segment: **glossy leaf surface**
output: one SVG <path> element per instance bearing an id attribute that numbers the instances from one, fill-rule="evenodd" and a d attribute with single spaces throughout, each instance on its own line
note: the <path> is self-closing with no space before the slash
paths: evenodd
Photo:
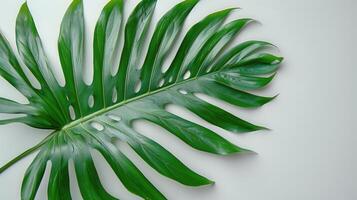
<path id="1" fill-rule="evenodd" d="M 0 124 L 19 122 L 38 128 L 55 130 L 45 140 L 22 154 L 0 169 L 0 174 L 22 158 L 39 149 L 39 152 L 26 172 L 22 185 L 21 200 L 34 200 L 48 164 L 51 163 L 48 188 L 48 199 L 71 199 L 69 184 L 70 179 L 68 168 L 73 163 L 81 194 L 84 200 L 111 200 L 117 198 L 107 192 L 100 182 L 99 176 L 94 164 L 92 152 L 97 151 L 103 156 L 128 191 L 144 199 L 160 200 L 166 198 L 145 176 L 115 144 L 115 140 L 127 143 L 139 157 L 160 174 L 187 186 L 200 186 L 212 184 L 212 181 L 189 168 L 172 153 L 155 141 L 134 130 L 132 123 L 137 120 L 146 120 L 165 129 L 193 149 L 219 155 L 227 155 L 249 151 L 234 144 L 207 128 L 167 111 L 166 107 L 171 104 L 185 108 L 209 123 L 237 134 L 267 129 L 249 122 L 198 97 L 197 93 L 201 93 L 243 108 L 256 108 L 264 105 L 275 98 L 260 96 L 249 92 L 266 87 L 274 78 L 282 58 L 264 52 L 271 44 L 261 41 L 247 41 L 230 48 L 229 45 L 245 26 L 254 20 L 248 19 L 241 19 L 225 22 L 228 16 L 235 9 L 226 9 L 209 15 L 191 27 L 180 43 L 178 39 L 186 19 L 200 1 L 186 0 L 175 6 L 162 17 L 155 26 L 153 35 L 149 38 L 147 31 L 150 26 L 156 4 L 156 0 L 142 0 L 132 12 L 127 20 L 123 19 L 125 0 L 112 0 L 104 7 L 94 30 L 93 53 L 93 83 L 87 84 L 83 79 L 84 55 L 85 23 L 82 0 L 73 0 L 62 21 L 58 43 L 58 51 L 66 83 L 63 87 L 57 82 L 47 58 L 34 21 L 26 2 L 21 8 L 16 21 L 16 42 L 19 56 L 17 57 L 4 36 L 0 34 L 0 75 L 28 99 L 29 104 L 22 104 L 6 98 L 0 98 L 0 113 L 17 116 L 13 118 L 0 120 Z M 164 63 L 175 44 L 180 46 L 167 70 L 163 71 Z M 118 72 L 113 75 L 114 59 L 121 53 Z M 40 85 L 35 87 L 23 67 L 26 67 Z M 121 52 L 118 48 L 120 41 L 124 44 Z M 147 52 L 143 49 L 146 41 L 149 45 Z M 121 33 L 124 33 L 124 41 L 119 40 Z"/>

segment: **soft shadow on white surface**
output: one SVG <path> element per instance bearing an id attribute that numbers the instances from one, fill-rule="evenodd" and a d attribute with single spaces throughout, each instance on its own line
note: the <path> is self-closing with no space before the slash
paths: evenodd
<path id="1" fill-rule="evenodd" d="M 357 40 L 356 0 L 304 0 L 300 1 L 290 0 L 222 0 L 218 1 L 202 0 L 186 21 L 184 33 L 196 22 L 211 12 L 231 7 L 242 7 L 229 18 L 239 17 L 251 17 L 260 21 L 262 25 L 256 24 L 248 27 L 235 41 L 240 42 L 250 39 L 267 40 L 278 46 L 285 61 L 272 85 L 258 93 L 272 96 L 279 93 L 279 97 L 269 104 L 256 110 L 240 109 L 215 99 L 199 96 L 243 118 L 268 127 L 273 130 L 241 135 L 235 135 L 207 123 L 183 109 L 174 106 L 167 109 L 172 112 L 209 128 L 238 145 L 254 150 L 258 155 L 241 155 L 221 157 L 194 150 L 168 132 L 157 126 L 144 121 L 135 122 L 136 129 L 161 144 L 194 170 L 216 182 L 213 186 L 194 188 L 183 186 L 158 174 L 143 161 L 125 144 L 117 144 L 157 188 L 171 200 L 203 199 L 208 200 L 233 200 L 237 199 L 252 200 L 314 200 L 357 199 L 357 191 L 355 190 L 357 161 L 355 154 L 357 150 L 356 118 L 357 108 L 356 80 L 357 69 L 355 60 Z M 61 20 L 70 0 L 29 0 L 28 3 L 35 20 L 51 63 L 63 85 L 63 76 L 60 68 L 57 50 L 57 39 Z M 49 131 L 38 130 L 17 124 L 0 127 L 0 165 L 4 164 L 13 157 L 40 141 Z M 36 154 L 22 160 L 0 176 L 0 199 L 9 200 L 20 199 L 21 182 L 26 169 Z M 87 63 L 88 67 L 85 74 L 90 83 L 93 31 L 95 23 L 106 0 L 85 0 Z M 93 156 L 104 186 L 114 196 L 132 200 L 139 199 L 126 191 L 102 157 L 94 151 Z M 0 29 L 14 47 L 16 16 L 23 0 L 0 0 Z M 21 102 L 25 102 L 22 96 L 14 91 L 6 82 L 0 79 L 0 96 L 13 98 Z M 154 19 L 155 21 L 180 0 L 159 0 Z M 74 200 L 81 199 L 72 166 L 71 170 L 71 183 Z M 37 199 L 41 200 L 46 199 L 46 182 L 41 183 Z M 126 17 L 138 1 L 126 0 L 127 4 Z M 165 65 L 167 66 L 174 56 L 173 52 Z M 47 181 L 49 169 L 44 177 Z M 183 38 L 181 34 L 179 41 Z"/>

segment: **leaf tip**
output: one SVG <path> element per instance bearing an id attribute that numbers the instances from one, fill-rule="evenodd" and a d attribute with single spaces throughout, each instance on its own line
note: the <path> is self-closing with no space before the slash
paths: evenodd
<path id="1" fill-rule="evenodd" d="M 285 57 L 277 57 L 277 58 L 281 64 L 282 61 L 283 63 L 284 58 Z"/>
<path id="2" fill-rule="evenodd" d="M 28 8 L 28 4 L 26 0 L 21 6 L 21 9 L 26 8 Z"/>
<path id="3" fill-rule="evenodd" d="M 199 3 L 200 0 L 187 0 L 181 3 L 184 3 L 182 4 L 186 3 L 192 6 L 194 6 L 198 3 Z"/>
<path id="4" fill-rule="evenodd" d="M 243 9 L 239 7 L 233 7 L 223 10 L 224 11 L 230 13 L 233 11 L 239 10 Z"/>
<path id="5" fill-rule="evenodd" d="M 280 93 L 276 94 L 275 96 L 271 97 L 271 101 L 275 99 L 280 96 Z M 275 76 L 276 72 L 274 75 L 271 76 Z"/>
<path id="6" fill-rule="evenodd" d="M 243 148 L 240 148 L 240 151 L 236 153 L 238 153 L 242 155 L 258 155 L 258 153 L 252 150 L 247 149 Z"/>
<path id="7" fill-rule="evenodd" d="M 245 25 L 252 24 L 250 23 L 255 23 L 259 25 L 263 25 L 262 24 L 259 20 L 251 18 L 244 18 L 241 20 L 245 20 Z"/>
<path id="8" fill-rule="evenodd" d="M 205 181 L 200 185 L 198 186 L 210 186 L 215 185 L 215 181 L 213 181 L 207 178 L 205 178 Z"/>
<path id="9" fill-rule="evenodd" d="M 25 1 L 21 6 L 19 11 L 19 15 L 22 14 L 28 14 L 30 12 L 29 9 L 27 1 Z"/>
<path id="10" fill-rule="evenodd" d="M 215 181 L 209 180 L 208 179 L 209 184 L 206 185 L 213 185 L 211 186 L 215 185 Z"/>

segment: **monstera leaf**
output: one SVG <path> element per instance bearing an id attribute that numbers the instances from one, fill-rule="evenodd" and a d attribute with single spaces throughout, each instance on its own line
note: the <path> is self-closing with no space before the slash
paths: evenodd
<path id="1" fill-rule="evenodd" d="M 24 157 L 37 150 L 39 152 L 25 174 L 22 186 L 21 196 L 23 200 L 34 200 L 48 162 L 52 162 L 48 188 L 48 199 L 71 199 L 68 166 L 72 159 L 83 199 L 107 200 L 116 198 L 109 194 L 100 183 L 91 154 L 91 150 L 96 150 L 102 154 L 123 184 L 130 192 L 143 198 L 157 200 L 165 198 L 127 157 L 114 145 L 114 141 L 119 140 L 125 142 L 146 162 L 154 169 L 163 175 L 185 185 L 192 186 L 209 185 L 211 181 L 191 170 L 167 150 L 151 139 L 135 131 L 131 125 L 134 120 L 143 119 L 163 127 L 194 149 L 220 155 L 232 154 L 248 151 L 233 144 L 212 131 L 206 128 L 166 111 L 165 106 L 172 104 L 186 108 L 209 123 L 235 133 L 242 133 L 265 129 L 237 117 L 228 112 L 197 97 L 195 93 L 203 93 L 243 108 L 256 108 L 269 102 L 275 97 L 263 97 L 246 92 L 262 88 L 272 81 L 282 59 L 263 51 L 272 44 L 261 41 L 247 41 L 230 48 L 226 48 L 236 36 L 253 19 L 238 19 L 225 24 L 226 19 L 233 9 L 223 10 L 209 15 L 196 24 L 187 32 L 171 64 L 166 71 L 162 69 L 166 59 L 182 28 L 185 20 L 199 0 L 186 0 L 175 6 L 160 19 L 150 40 L 146 57 L 142 61 L 143 48 L 156 4 L 156 0 L 142 0 L 132 12 L 125 25 L 122 25 L 124 4 L 122 0 L 111 0 L 104 8 L 97 23 L 94 34 L 93 57 L 94 76 L 92 84 L 88 85 L 83 80 L 84 41 L 85 33 L 82 0 L 74 0 L 66 12 L 61 26 L 58 44 L 58 49 L 66 85 L 60 86 L 47 59 L 32 17 L 26 3 L 21 8 L 16 21 L 16 43 L 21 63 L 2 34 L 0 37 L 0 75 L 11 84 L 29 100 L 29 104 L 21 104 L 8 99 L 0 98 L 0 112 L 8 114 L 22 114 L 10 119 L 1 120 L 0 124 L 19 122 L 37 128 L 54 130 L 45 140 L 17 157 L 0 169 L 0 173 Z M 118 72 L 113 76 L 114 60 L 118 55 L 117 48 L 122 27 L 124 27 L 124 41 Z M 35 88 L 23 67 L 28 68 L 40 85 Z"/>

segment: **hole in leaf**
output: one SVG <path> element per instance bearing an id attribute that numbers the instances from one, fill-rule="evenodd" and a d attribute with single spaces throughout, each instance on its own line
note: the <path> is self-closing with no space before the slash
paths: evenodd
<path id="1" fill-rule="evenodd" d="M 169 79 L 169 83 L 171 83 L 173 81 L 173 77 L 171 76 Z"/>
<path id="2" fill-rule="evenodd" d="M 121 121 L 122 120 L 121 117 L 117 116 L 118 115 L 108 114 L 107 117 L 117 122 Z"/>
<path id="3" fill-rule="evenodd" d="M 88 100 L 88 106 L 91 108 L 93 108 L 94 104 L 94 99 L 93 95 L 91 95 Z"/>
<path id="4" fill-rule="evenodd" d="M 76 115 L 74 109 L 75 108 L 71 105 L 69 108 L 69 111 L 71 119 L 74 120 L 76 119 Z"/>
<path id="5" fill-rule="evenodd" d="M 104 130 L 104 126 L 101 124 L 97 122 L 93 122 L 92 121 L 91 126 L 98 131 L 103 131 Z"/>
<path id="6" fill-rule="evenodd" d="M 141 80 L 139 80 L 136 84 L 134 90 L 135 93 L 138 93 L 139 92 L 141 88 L 141 83 L 142 85 Z"/>
<path id="7" fill-rule="evenodd" d="M 183 79 L 186 80 L 190 78 L 191 76 L 191 72 L 189 71 L 187 71 L 184 75 Z"/>
<path id="8" fill-rule="evenodd" d="M 118 99 L 117 94 L 117 89 L 115 88 L 113 89 L 112 98 L 112 102 L 115 103 L 117 102 L 117 97 Z"/>
<path id="9" fill-rule="evenodd" d="M 186 95 L 189 93 L 185 90 L 181 89 L 178 90 L 181 94 Z"/>
<path id="10" fill-rule="evenodd" d="M 159 87 L 162 87 L 164 85 L 165 81 L 164 79 L 161 79 L 159 83 Z"/>

